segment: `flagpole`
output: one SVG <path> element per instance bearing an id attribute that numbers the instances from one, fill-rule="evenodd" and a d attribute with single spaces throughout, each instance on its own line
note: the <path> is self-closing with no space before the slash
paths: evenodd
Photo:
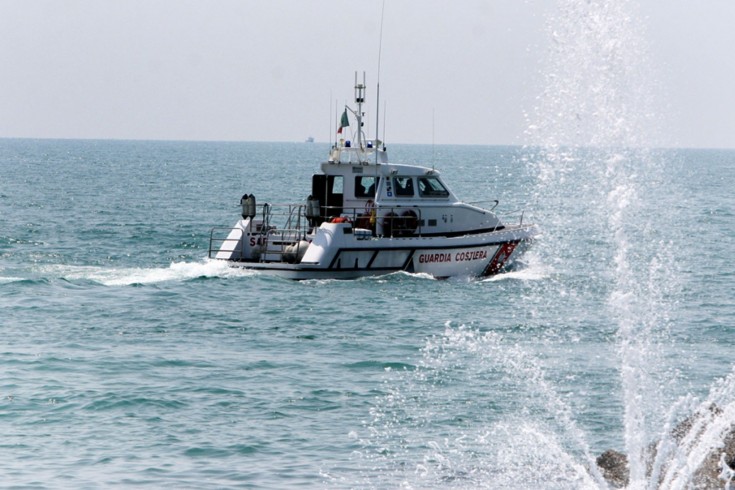
<path id="1" fill-rule="evenodd" d="M 432 108 L 432 170 L 434 170 L 435 166 L 435 108 Z"/>
<path id="2" fill-rule="evenodd" d="M 380 113 L 379 108 L 380 88 L 380 84 L 378 79 L 376 90 L 377 107 L 376 112 L 376 117 L 375 150 L 375 158 L 376 166 L 379 162 L 379 147 L 378 143 L 379 139 L 379 117 Z"/>
<path id="3" fill-rule="evenodd" d="M 329 137 L 327 141 L 332 141 L 333 135 L 334 134 L 332 125 L 333 123 L 331 119 L 332 103 L 332 99 L 333 95 L 331 89 L 330 91 L 330 106 L 329 115 L 330 119 L 329 128 L 330 133 Z"/>
<path id="4" fill-rule="evenodd" d="M 339 101 L 335 99 L 335 126 L 336 128 L 339 123 L 336 122 L 339 120 Z M 334 134 L 335 141 L 335 145 L 338 145 L 339 139 L 337 135 L 337 130 L 334 130 L 333 134 Z"/>

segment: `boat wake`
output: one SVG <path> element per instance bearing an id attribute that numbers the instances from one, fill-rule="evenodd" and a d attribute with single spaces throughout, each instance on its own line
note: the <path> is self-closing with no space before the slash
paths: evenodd
<path id="1" fill-rule="evenodd" d="M 8 284 L 18 282 L 26 280 L 24 279 L 19 277 L 7 276 L 0 276 L 0 285 L 3 284 Z"/>
<path id="2" fill-rule="evenodd" d="M 358 284 L 362 282 L 368 282 L 380 284 L 393 283 L 399 283 L 408 280 L 427 281 L 437 281 L 435 277 L 427 273 L 414 273 L 403 271 L 398 271 L 387 274 L 368 276 L 362 277 L 355 279 L 350 279 L 350 281 Z M 345 279 L 322 278 L 324 279 L 307 279 L 299 282 L 306 285 L 314 284 L 318 285 L 331 284 L 338 283 L 336 284 L 344 283 Z M 258 274 L 261 272 L 254 272 Z"/>
<path id="3" fill-rule="evenodd" d="M 75 282 L 80 281 L 90 281 L 107 286 L 122 286 L 154 284 L 168 282 L 180 282 L 202 278 L 221 278 L 251 276 L 257 273 L 232 267 L 222 261 L 206 259 L 201 262 L 173 262 L 167 267 L 141 268 L 113 268 L 93 266 L 56 265 L 44 266 L 41 271 L 44 275 Z"/>

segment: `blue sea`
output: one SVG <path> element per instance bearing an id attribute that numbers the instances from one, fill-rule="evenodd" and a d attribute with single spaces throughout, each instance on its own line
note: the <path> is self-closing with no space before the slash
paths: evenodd
<path id="1" fill-rule="evenodd" d="M 235 224 L 240 195 L 253 192 L 260 203 L 302 202 L 310 192 L 310 177 L 327 156 L 327 144 L 52 140 L 0 139 L 0 485 L 4 488 L 417 488 L 605 488 L 593 460 L 608 448 L 628 453 L 664 437 L 669 427 L 704 403 L 735 407 L 735 300 L 735 150 L 568 148 L 554 154 L 526 147 L 398 145 L 388 148 L 392 161 L 436 167 L 457 195 L 469 202 L 499 199 L 499 214 L 538 224 L 543 234 L 516 268 L 491 278 L 439 280 L 405 273 L 351 281 L 290 281 L 236 269 L 207 258 L 210 227 Z M 694 470 L 681 462 L 696 452 L 686 450 L 667 464 L 682 476 Z"/>

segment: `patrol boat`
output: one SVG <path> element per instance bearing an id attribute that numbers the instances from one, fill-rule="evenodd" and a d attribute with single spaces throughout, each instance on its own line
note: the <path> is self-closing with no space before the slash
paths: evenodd
<path id="1" fill-rule="evenodd" d="M 424 273 L 439 278 L 462 276 L 477 277 L 493 275 L 509 267 L 539 233 L 536 225 L 523 223 L 523 213 L 514 225 L 503 221 L 493 212 L 499 201 L 488 209 L 460 201 L 445 183 L 438 171 L 428 167 L 390 163 L 385 145 L 377 139 L 368 141 L 363 131 L 365 82 L 359 83 L 355 75 L 355 110 L 346 106 L 327 162 L 321 164 L 321 172 L 312 176 L 311 195 L 299 204 L 258 204 L 254 195 L 246 194 L 241 198 L 242 216 L 233 227 L 215 227 L 210 234 L 209 257 L 227 261 L 234 266 L 293 279 L 349 279 L 397 272 Z M 356 120 L 353 140 L 345 138 L 345 129 L 350 127 L 348 111 Z"/>

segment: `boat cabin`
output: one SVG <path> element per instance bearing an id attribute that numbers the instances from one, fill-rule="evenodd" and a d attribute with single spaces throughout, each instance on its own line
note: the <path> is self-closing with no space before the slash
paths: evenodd
<path id="1" fill-rule="evenodd" d="M 449 235 L 453 233 L 482 232 L 499 229 L 502 225 L 492 212 L 459 201 L 444 182 L 437 171 L 424 167 L 398 164 L 346 163 L 327 162 L 321 165 L 322 173 L 314 175 L 312 179 L 312 198 L 319 201 L 319 216 L 314 225 L 343 216 L 353 219 L 357 227 L 369 229 L 374 236 Z"/>

